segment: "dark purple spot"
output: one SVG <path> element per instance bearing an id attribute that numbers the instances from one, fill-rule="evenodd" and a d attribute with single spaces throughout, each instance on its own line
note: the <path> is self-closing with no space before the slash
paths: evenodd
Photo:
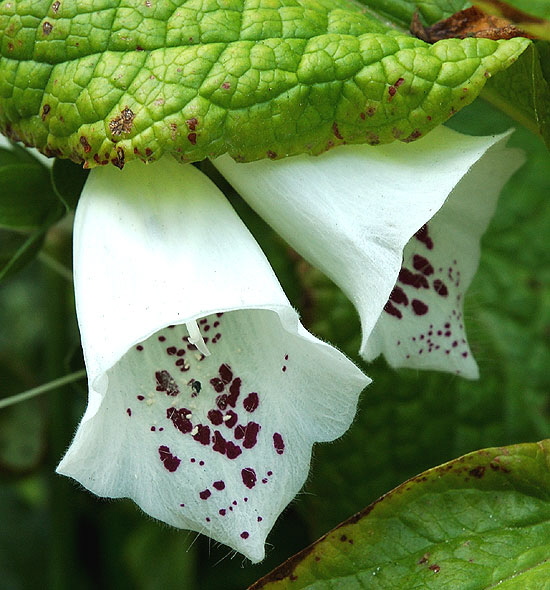
<path id="1" fill-rule="evenodd" d="M 142 395 L 137 395 L 139 396 L 136 396 L 139 401 L 142 401 L 146 398 Z"/>
<path id="2" fill-rule="evenodd" d="M 184 408 L 178 410 L 172 407 L 167 409 L 166 413 L 166 417 L 171 420 L 173 424 L 178 430 L 184 434 L 191 432 L 193 428 L 191 421 L 185 416 L 189 415 L 191 413 L 188 409 Z"/>
<path id="3" fill-rule="evenodd" d="M 226 454 L 227 458 L 232 460 L 236 458 L 242 453 L 242 449 L 237 445 L 230 441 L 227 441 L 226 446 Z"/>
<path id="4" fill-rule="evenodd" d="M 433 250 L 433 241 L 429 235 L 428 228 L 427 224 L 423 225 L 416 233 L 415 238 L 426 246 L 429 250 Z"/>
<path id="5" fill-rule="evenodd" d="M 138 345 L 137 347 L 136 345 L 136 350 L 141 351 L 143 351 L 143 347 L 142 345 Z"/>
<path id="6" fill-rule="evenodd" d="M 250 468 L 245 468 L 241 470 L 241 475 L 243 483 L 247 488 L 252 489 L 256 485 L 257 477 L 254 469 Z"/>
<path id="7" fill-rule="evenodd" d="M 214 433 L 214 437 L 213 439 L 214 443 L 213 446 L 213 450 L 225 456 L 226 450 L 227 442 L 220 432 L 216 430 Z"/>
<path id="8" fill-rule="evenodd" d="M 240 534 L 241 538 L 246 539 L 249 537 L 249 532 L 245 531 L 244 531 Z"/>
<path id="9" fill-rule="evenodd" d="M 268 483 L 268 478 L 263 478 L 262 481 L 263 485 L 264 484 Z"/>
<path id="10" fill-rule="evenodd" d="M 385 312 L 391 315 L 400 319 L 402 318 L 402 314 L 400 310 L 395 307 L 390 301 L 388 301 L 383 308 Z"/>
<path id="11" fill-rule="evenodd" d="M 282 372 L 286 372 L 287 368 L 286 365 L 282 367 Z"/>
<path id="12" fill-rule="evenodd" d="M 210 430 L 209 426 L 200 424 L 195 427 L 198 429 L 197 433 L 192 438 L 198 442 L 199 442 L 203 445 L 210 445 Z"/>
<path id="13" fill-rule="evenodd" d="M 204 461 L 200 460 L 202 461 L 199 461 L 199 466 L 204 466 L 205 462 L 204 464 Z"/>
<path id="14" fill-rule="evenodd" d="M 257 517 L 257 522 L 262 522 L 263 518 L 260 516 Z"/>
<path id="15" fill-rule="evenodd" d="M 218 370 L 220 377 L 224 384 L 226 384 L 230 383 L 233 379 L 233 374 L 230 368 L 227 364 L 222 364 L 219 368 Z"/>
<path id="16" fill-rule="evenodd" d="M 274 433 L 273 436 L 273 444 L 277 454 L 281 455 L 284 453 L 285 445 L 282 437 L 280 433 Z"/>
<path id="17" fill-rule="evenodd" d="M 216 377 L 217 378 L 214 378 L 210 379 L 210 383 L 213 388 L 217 393 L 221 393 L 224 390 L 225 386 L 222 380 Z M 223 409 L 225 408 L 220 408 Z"/>
<path id="18" fill-rule="evenodd" d="M 273 472 L 272 471 L 268 471 L 267 473 L 267 477 L 268 475 L 269 477 L 273 475 Z"/>
<path id="19" fill-rule="evenodd" d="M 413 258 L 413 267 L 417 270 L 421 272 L 426 276 L 432 275 L 434 272 L 434 268 L 425 257 L 415 254 Z"/>
<path id="20" fill-rule="evenodd" d="M 199 493 L 199 497 L 203 500 L 204 500 L 208 499 L 211 495 L 211 494 L 210 490 L 206 489 Z"/>
<path id="21" fill-rule="evenodd" d="M 237 401 L 240 394 L 241 384 L 241 379 L 237 377 L 234 379 L 229 388 L 230 394 L 227 398 L 227 404 L 234 408 L 236 407 Z"/>
<path id="22" fill-rule="evenodd" d="M 180 392 L 177 383 L 167 370 L 163 370 L 155 372 L 155 376 L 157 384 L 156 391 L 162 392 L 163 391 L 170 396 L 177 396 Z"/>
<path id="23" fill-rule="evenodd" d="M 223 421 L 228 428 L 232 428 L 236 425 L 238 420 L 238 416 L 234 411 L 230 410 L 224 415 Z"/>
<path id="24" fill-rule="evenodd" d="M 214 488 L 219 491 L 223 490 L 225 488 L 225 484 L 224 481 L 220 480 L 215 482 L 214 481 L 213 486 Z"/>
<path id="25" fill-rule="evenodd" d="M 196 397 L 200 392 L 202 388 L 202 386 L 201 382 L 197 380 L 193 380 L 191 384 L 191 389 L 192 387 L 193 391 L 192 397 Z"/>
<path id="26" fill-rule="evenodd" d="M 212 409 L 207 414 L 208 418 L 213 425 L 221 425 L 223 421 L 223 415 L 221 411 L 220 410 Z"/>
<path id="27" fill-rule="evenodd" d="M 170 472 L 175 472 L 179 466 L 181 462 L 179 458 L 173 455 L 168 447 L 163 445 L 158 448 L 160 459 L 166 469 Z"/>
<path id="28" fill-rule="evenodd" d="M 164 342 L 166 339 L 165 337 L 161 335 L 161 336 L 158 337 L 158 339 L 160 342 Z"/>
<path id="29" fill-rule="evenodd" d="M 127 407 L 126 412 L 129 417 L 131 417 L 132 413 L 131 409 L 129 407 L 128 409 Z"/>
<path id="30" fill-rule="evenodd" d="M 226 515 L 226 510 L 224 509 L 220 509 L 219 511 L 219 515 L 224 516 Z"/>
<path id="31" fill-rule="evenodd" d="M 257 437 L 260 429 L 260 425 L 254 422 L 248 422 L 244 430 L 244 436 L 243 447 L 249 449 L 253 448 L 257 442 Z"/>
<path id="32" fill-rule="evenodd" d="M 167 354 L 170 355 L 175 355 L 177 351 L 177 349 L 175 346 L 171 346 L 166 349 Z"/>
<path id="33" fill-rule="evenodd" d="M 395 286 L 392 291 L 389 299 L 394 302 L 398 304 L 408 305 L 408 298 L 404 291 L 399 286 Z"/>
<path id="34" fill-rule="evenodd" d="M 411 304 L 413 309 L 414 313 L 419 316 L 424 315 L 428 312 L 428 306 L 423 302 L 419 300 L 415 299 L 413 299 Z"/>
<path id="35" fill-rule="evenodd" d="M 244 409 L 248 412 L 254 412 L 257 408 L 259 404 L 259 398 L 257 392 L 252 392 L 244 399 L 243 404 Z"/>
<path id="36" fill-rule="evenodd" d="M 150 431 L 154 432 L 156 431 L 156 427 L 154 425 L 150 427 Z"/>
<path id="37" fill-rule="evenodd" d="M 429 285 L 427 280 L 423 274 L 419 273 L 414 273 L 409 270 L 405 268 L 401 268 L 398 277 L 398 281 L 406 285 L 412 286 L 416 289 L 424 288 L 428 289 Z"/>
<path id="38" fill-rule="evenodd" d="M 433 284 L 434 289 L 439 296 L 446 297 L 448 294 L 448 290 L 445 284 L 441 280 L 437 279 L 436 279 Z"/>

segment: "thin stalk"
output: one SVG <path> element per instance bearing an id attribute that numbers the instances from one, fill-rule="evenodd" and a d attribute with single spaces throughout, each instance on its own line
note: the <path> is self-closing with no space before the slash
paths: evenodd
<path id="1" fill-rule="evenodd" d="M 21 393 L 0 400 L 0 409 L 11 406 L 63 386 L 83 379 L 86 375 L 86 371 L 83 369 L 51 381 Z"/>

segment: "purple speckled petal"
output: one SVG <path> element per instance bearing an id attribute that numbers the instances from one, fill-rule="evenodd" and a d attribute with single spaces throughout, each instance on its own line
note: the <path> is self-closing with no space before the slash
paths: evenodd
<path id="1" fill-rule="evenodd" d="M 149 166 L 131 162 L 121 172 L 114 168 L 93 169 L 80 201 L 75 220 L 75 291 L 82 340 L 89 378 L 89 405 L 74 440 L 58 469 L 102 497 L 130 497 L 147 513 L 174 526 L 202 532 L 234 548 L 256 562 L 263 558 L 265 539 L 279 514 L 298 492 L 307 477 L 313 443 L 331 440 L 343 434 L 352 421 L 359 393 L 370 380 L 342 354 L 309 334 L 301 325 L 261 251 L 221 193 L 199 170 L 165 159 Z M 210 355 L 203 355 L 194 343 L 198 335 L 187 332 L 195 321 Z"/>
<path id="2" fill-rule="evenodd" d="M 366 346 L 365 356 L 369 361 L 383 353 L 391 366 L 447 371 L 472 379 L 478 378 L 479 371 L 467 341 L 463 310 L 464 298 L 476 271 L 480 256 L 480 240 L 495 210 L 498 198 L 503 186 L 524 160 L 523 152 L 505 147 L 509 133 L 497 141 L 459 182 L 437 214 L 413 236 L 405 248 L 402 265 L 395 285 Z"/>
<path id="3" fill-rule="evenodd" d="M 475 377 L 475 364 L 463 339 L 461 298 L 477 266 L 479 239 L 493 210 L 498 192 L 519 161 L 516 152 L 503 152 L 504 137 L 470 137 L 441 127 L 415 143 L 378 146 L 344 146 L 314 158 L 306 155 L 279 160 L 236 164 L 226 155 L 213 162 L 254 209 L 302 255 L 329 276 L 348 295 L 360 314 L 363 334 L 360 354 L 369 361 L 383 351 L 393 365 L 443 369 Z M 450 208 L 441 235 L 434 224 L 433 231 L 438 237 L 433 251 L 426 247 L 428 238 L 422 234 L 426 225 L 432 230 L 431 220 L 452 193 L 462 187 L 459 193 L 469 192 L 470 209 Z M 418 347 L 412 337 L 427 339 L 429 331 L 447 330 L 445 323 L 452 324 L 450 346 L 457 342 L 451 354 L 432 338 L 432 363 L 425 361 L 427 348 Z M 487 157 L 492 161 L 487 177 L 478 176 L 477 167 L 468 175 L 470 168 Z M 502 157 L 502 166 L 497 166 L 490 155 L 492 146 Z M 448 256 L 453 248 L 461 248 L 460 254 Z M 456 272 L 462 273 L 457 287 Z M 376 335 L 370 338 L 376 325 Z"/>

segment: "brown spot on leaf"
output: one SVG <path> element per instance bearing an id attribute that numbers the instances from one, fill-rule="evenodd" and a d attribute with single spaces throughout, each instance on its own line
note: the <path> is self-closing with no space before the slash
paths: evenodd
<path id="1" fill-rule="evenodd" d="M 476 467 L 469 470 L 468 472 L 471 476 L 476 478 L 478 479 L 482 478 L 485 472 L 486 468 L 485 466 L 481 465 Z"/>
<path id="2" fill-rule="evenodd" d="M 439 573 L 441 568 L 440 567 L 440 566 L 436 564 L 433 564 L 429 566 L 429 569 L 433 571 L 435 573 Z"/>
<path id="3" fill-rule="evenodd" d="M 405 143 L 409 143 L 413 141 L 414 141 L 422 136 L 422 132 L 418 129 L 415 129 L 410 135 L 403 140 Z"/>
<path id="4" fill-rule="evenodd" d="M 42 26 L 42 30 L 44 35 L 49 35 L 53 29 L 53 26 L 50 22 L 46 21 L 45 21 Z"/>
<path id="5" fill-rule="evenodd" d="M 270 159 L 276 159 L 277 157 L 277 153 L 271 150 L 268 150 L 266 153 L 267 157 Z"/>
<path id="6" fill-rule="evenodd" d="M 79 141 L 83 148 L 85 152 L 85 153 L 89 153 L 91 151 L 91 147 L 85 136 L 80 136 Z"/>
<path id="7" fill-rule="evenodd" d="M 417 563 L 420 565 L 427 563 L 429 559 L 430 555 L 427 551 Z"/>
<path id="8" fill-rule="evenodd" d="M 127 105 L 121 112 L 118 116 L 114 117 L 109 123 L 109 127 L 112 135 L 117 136 L 130 133 L 133 126 L 133 122 L 135 118 L 135 114 L 133 112 Z"/>
<path id="9" fill-rule="evenodd" d="M 344 139 L 340 133 L 339 130 L 338 125 L 335 121 L 332 126 L 332 131 L 335 136 L 339 139 L 342 140 Z"/>
<path id="10" fill-rule="evenodd" d="M 475 37 L 495 40 L 504 39 L 510 39 L 514 37 L 531 37 L 524 31 L 512 24 L 509 19 L 488 15 L 475 6 L 456 13 L 444 20 L 440 21 L 429 27 L 423 27 L 417 12 L 414 16 L 410 28 L 411 33 L 417 37 L 429 43 L 434 43 L 442 39 Z M 517 18 L 515 22 L 523 22 Z"/>
<path id="11" fill-rule="evenodd" d="M 196 145 L 197 139 L 197 134 L 193 132 L 194 133 L 189 133 L 187 136 L 188 140 L 192 145 Z"/>
<path id="12" fill-rule="evenodd" d="M 112 164 L 122 170 L 124 166 L 125 162 L 125 156 L 124 149 L 121 147 L 117 147 L 116 153 L 117 153 L 116 157 L 112 159 L 111 160 Z"/>
<path id="13" fill-rule="evenodd" d="M 198 124 L 198 120 L 194 117 L 187 120 L 186 119 L 186 124 L 190 131 L 195 131 Z"/>
<path id="14" fill-rule="evenodd" d="M 51 7 L 53 12 L 56 13 L 59 11 L 60 6 L 60 2 L 56 0 L 52 5 L 52 7 Z"/>
<path id="15" fill-rule="evenodd" d="M 49 113 L 51 109 L 50 105 L 48 104 L 44 104 L 42 108 L 42 110 L 41 119 L 44 121 Z"/>

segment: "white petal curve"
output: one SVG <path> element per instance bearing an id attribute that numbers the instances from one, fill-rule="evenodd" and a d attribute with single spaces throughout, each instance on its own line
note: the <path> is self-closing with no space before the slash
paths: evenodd
<path id="1" fill-rule="evenodd" d="M 316 157 L 304 155 L 275 161 L 264 160 L 245 164 L 234 162 L 228 155 L 217 158 L 213 163 L 252 207 L 305 258 L 324 272 L 347 294 L 360 314 L 362 327 L 361 355 L 368 359 L 367 342 L 394 287 L 401 267 L 403 250 L 413 235 L 437 213 L 449 195 L 476 162 L 498 141 L 500 137 L 469 137 L 440 126 L 424 138 L 411 144 L 395 143 L 383 146 L 354 145 L 343 146 Z"/>
<path id="2" fill-rule="evenodd" d="M 467 341 L 463 311 L 464 298 L 477 269 L 480 257 L 480 241 L 495 211 L 499 195 L 504 185 L 526 159 L 522 151 L 505 147 L 510 133 L 500 136 L 497 141 L 458 183 L 440 210 L 409 242 L 404 250 L 403 263 L 394 289 L 367 343 L 364 355 L 367 360 L 372 360 L 382 353 L 392 367 L 406 367 L 446 371 L 471 379 L 478 379 L 479 371 Z"/>
<path id="3" fill-rule="evenodd" d="M 259 247 L 218 189 L 194 167 L 166 159 L 154 164 L 129 163 L 122 172 L 113 167 L 93 170 L 79 202 L 75 220 L 75 290 L 80 330 L 89 379 L 89 405 L 71 446 L 57 470 L 75 479 L 99 496 L 132 498 L 146 513 L 175 526 L 202 532 L 236 549 L 255 562 L 263 559 L 265 538 L 282 510 L 300 489 L 308 474 L 312 443 L 340 437 L 352 422 L 358 395 L 370 380 L 343 355 L 304 330 Z M 196 320 L 211 354 L 205 357 L 191 344 L 185 323 Z"/>

